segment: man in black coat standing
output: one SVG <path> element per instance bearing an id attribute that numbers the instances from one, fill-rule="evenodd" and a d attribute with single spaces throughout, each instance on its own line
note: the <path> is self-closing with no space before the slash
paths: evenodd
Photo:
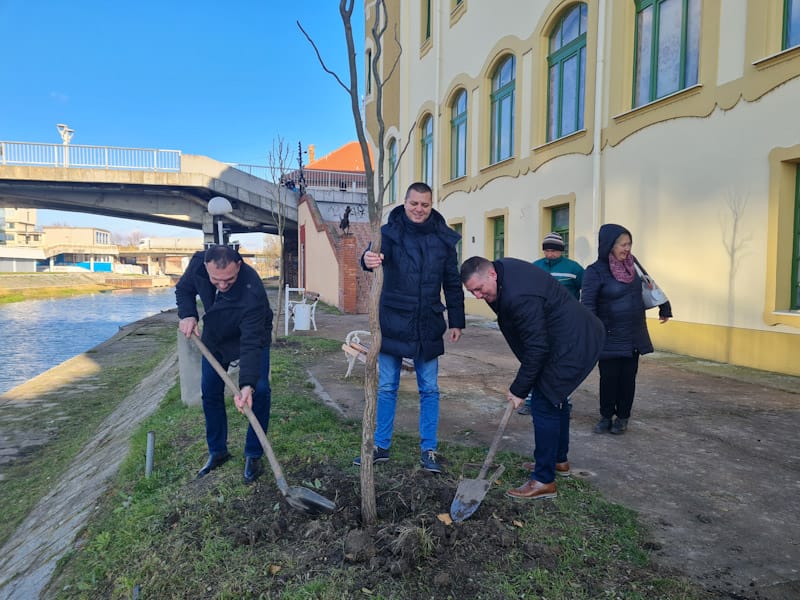
<path id="1" fill-rule="evenodd" d="M 255 270 L 243 262 L 238 252 L 226 245 L 215 245 L 194 255 L 176 286 L 176 295 L 180 331 L 188 338 L 199 333 L 197 295 L 204 306 L 202 341 L 226 370 L 233 360 L 239 360 L 239 375 L 240 393 L 233 398 L 239 412 L 248 404 L 265 432 L 268 428 L 271 398 L 271 392 L 268 378 L 272 321 L 273 316 L 262 280 Z M 201 387 L 203 408 L 206 422 L 206 434 L 209 456 L 205 465 L 199 470 L 197 477 L 203 477 L 231 458 L 227 445 L 227 418 L 224 401 L 224 383 L 204 356 L 202 360 Z M 261 460 L 263 449 L 252 426 L 248 428 L 246 437 L 244 483 L 253 483 L 263 471 Z"/>
<path id="2" fill-rule="evenodd" d="M 523 404 L 527 395 L 532 392 L 532 416 L 535 436 L 534 463 L 529 481 L 521 486 L 507 491 L 508 496 L 525 499 L 555 498 L 557 494 L 555 480 L 556 472 L 568 473 L 569 424 L 571 408 L 569 397 L 596 365 L 605 335 L 602 323 L 549 274 L 528 262 L 511 258 L 505 258 L 492 262 L 478 255 L 465 261 L 461 268 L 461 279 L 466 289 L 478 299 L 484 299 L 497 315 L 499 327 L 511 349 L 521 364 L 516 376 L 509 388 L 507 398 L 517 409 Z"/>
<path id="3" fill-rule="evenodd" d="M 459 276 L 456 246 L 461 236 L 448 226 L 440 213 L 433 209 L 431 188 L 423 182 L 415 182 L 408 188 L 403 205 L 392 210 L 385 225 L 381 229 L 381 253 L 377 254 L 368 248 L 362 257 L 362 268 L 370 271 L 378 267 L 383 269 L 384 280 L 380 301 L 380 322 L 382 341 L 378 360 L 379 376 L 377 402 L 377 419 L 374 443 L 373 463 L 388 462 L 396 408 L 401 366 L 404 357 L 413 359 L 420 397 L 420 464 L 424 470 L 435 473 L 442 472 L 436 453 L 439 410 L 438 357 L 443 354 L 445 332 L 452 343 L 458 341 L 465 325 L 464 296 Z M 353 463 L 360 466 L 361 458 L 357 457 Z M 441 302 L 443 292 L 446 305 Z M 447 323 L 443 316 L 447 310 Z"/>

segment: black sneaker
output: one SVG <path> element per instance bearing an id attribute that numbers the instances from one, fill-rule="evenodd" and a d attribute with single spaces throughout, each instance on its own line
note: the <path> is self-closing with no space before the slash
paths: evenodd
<path id="1" fill-rule="evenodd" d="M 594 433 L 605 433 L 611 431 L 612 422 L 610 418 L 601 418 L 597 423 L 594 428 Z"/>
<path id="2" fill-rule="evenodd" d="M 373 451 L 373 464 L 385 463 L 389 461 L 389 450 L 381 448 L 376 446 Z M 352 464 L 356 466 L 361 466 L 361 456 L 359 456 L 354 459 Z"/>
<path id="3" fill-rule="evenodd" d="M 628 419 L 617 418 L 614 421 L 610 429 L 611 434 L 619 435 L 624 434 L 627 428 L 628 423 Z"/>
<path id="4" fill-rule="evenodd" d="M 436 455 L 435 451 L 431 450 L 421 451 L 420 464 L 424 470 L 434 473 L 441 473 L 442 469 Z"/>

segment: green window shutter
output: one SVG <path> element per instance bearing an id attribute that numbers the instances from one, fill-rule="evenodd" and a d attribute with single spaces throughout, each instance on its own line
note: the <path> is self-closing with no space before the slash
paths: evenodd
<path id="1" fill-rule="evenodd" d="M 800 0 L 784 0 L 783 40 L 782 48 L 785 49 L 791 48 L 800 44 Z"/>
<path id="2" fill-rule="evenodd" d="M 451 107 L 451 154 L 450 179 L 452 180 L 466 175 L 467 129 L 467 96 L 466 91 L 462 90 L 457 96 Z"/>
<path id="3" fill-rule="evenodd" d="M 492 79 L 491 110 L 490 159 L 493 164 L 511 157 L 514 149 L 513 138 L 513 128 L 515 81 L 515 60 L 513 56 L 503 61 L 496 69 Z"/>
<path id="4" fill-rule="evenodd" d="M 498 217 L 493 219 L 493 260 L 497 260 L 504 257 L 504 217 Z"/>
<path id="5" fill-rule="evenodd" d="M 547 140 L 551 141 L 570 134 L 584 128 L 585 82 L 587 8 L 585 4 L 577 4 L 559 20 L 550 36 L 550 53 L 548 57 L 548 119 Z"/>
<path id="6" fill-rule="evenodd" d="M 636 0 L 637 15 L 636 19 L 633 100 L 633 106 L 641 106 L 696 84 L 698 79 L 700 25 L 702 0 Z"/>
<path id="7" fill-rule="evenodd" d="M 796 168 L 795 191 L 795 209 L 793 235 L 792 269 L 791 278 L 791 293 L 790 308 L 793 310 L 800 310 L 800 165 Z"/>

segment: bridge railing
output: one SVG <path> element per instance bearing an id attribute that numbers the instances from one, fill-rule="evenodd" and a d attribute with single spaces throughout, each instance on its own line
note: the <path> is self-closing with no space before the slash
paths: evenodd
<path id="1" fill-rule="evenodd" d="M 53 144 L 0 141 L 0 165 L 18 165 L 75 168 L 95 168 L 125 170 L 168 171 L 180 172 L 181 168 L 181 150 L 169 150 L 100 146 Z"/>
<path id="2" fill-rule="evenodd" d="M 335 171 L 308 169 L 303 169 L 303 176 L 306 188 L 314 188 L 337 189 L 344 191 L 355 191 L 364 192 L 366 188 L 366 177 L 363 172 Z M 277 182 L 280 178 L 280 170 L 272 167 L 248 164 L 232 163 L 232 167 L 249 174 L 270 181 Z M 283 183 L 293 183 L 296 187 L 298 184 L 299 170 L 293 170 L 285 173 Z"/>

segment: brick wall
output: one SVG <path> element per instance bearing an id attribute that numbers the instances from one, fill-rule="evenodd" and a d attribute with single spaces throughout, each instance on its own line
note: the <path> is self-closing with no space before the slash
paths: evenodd
<path id="1" fill-rule="evenodd" d="M 309 193 L 301 197 L 301 202 L 307 202 L 312 220 L 318 231 L 324 231 L 336 258 L 339 278 L 338 307 L 342 312 L 349 314 L 362 314 L 368 312 L 369 296 L 372 280 L 372 276 L 361 268 L 360 259 L 371 238 L 371 228 L 369 222 L 351 221 L 348 234 L 344 234 L 339 228 L 339 221 L 330 221 L 324 220 L 313 198 Z M 313 269 L 330 269 L 331 265 L 323 264 L 313 256 L 313 249 L 306 247 L 306 268 L 309 273 Z"/>

